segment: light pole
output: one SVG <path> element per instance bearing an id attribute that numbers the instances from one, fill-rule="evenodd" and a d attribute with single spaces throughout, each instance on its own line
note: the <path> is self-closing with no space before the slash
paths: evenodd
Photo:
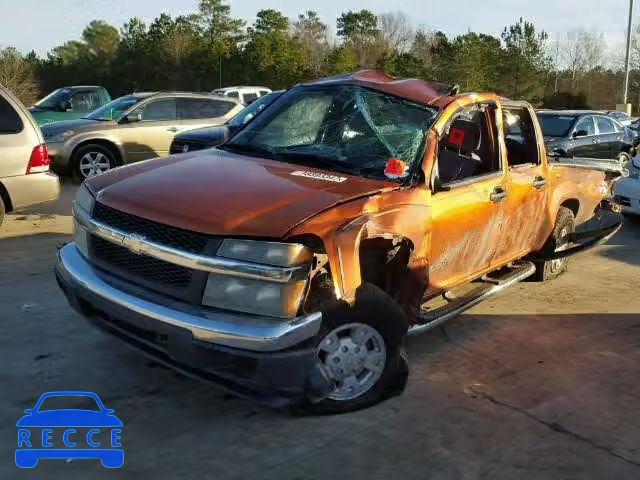
<path id="1" fill-rule="evenodd" d="M 626 108 L 628 98 L 629 76 L 630 59 L 631 37 L 632 28 L 633 14 L 634 0 L 630 0 L 629 15 L 628 21 L 627 38 L 626 50 L 625 71 L 624 93 L 623 98 L 623 105 L 624 103 Z"/>

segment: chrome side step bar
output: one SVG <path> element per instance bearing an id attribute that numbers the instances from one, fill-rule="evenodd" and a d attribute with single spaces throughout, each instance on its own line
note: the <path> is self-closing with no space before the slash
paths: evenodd
<path id="1" fill-rule="evenodd" d="M 482 278 L 483 284 L 479 287 L 460 297 L 453 296 L 447 305 L 441 307 L 433 310 L 422 310 L 419 316 L 421 323 L 411 326 L 408 331 L 408 335 L 415 335 L 423 333 L 439 326 L 445 322 L 471 308 L 489 297 L 494 295 L 511 286 L 529 277 L 535 273 L 536 269 L 535 265 L 531 262 L 525 261 L 507 267 L 509 271 L 498 277 L 492 277 L 486 276 Z"/>

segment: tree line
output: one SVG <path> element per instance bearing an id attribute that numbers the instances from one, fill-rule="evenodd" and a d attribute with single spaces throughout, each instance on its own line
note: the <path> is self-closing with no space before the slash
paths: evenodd
<path id="1" fill-rule="evenodd" d="M 151 90 L 209 91 L 224 86 L 244 84 L 265 85 L 278 90 L 310 79 L 373 68 L 401 77 L 417 77 L 460 86 L 462 91 L 493 91 L 514 99 L 525 99 L 539 106 L 558 108 L 612 108 L 621 101 L 623 75 L 619 62 L 612 62 L 604 37 L 600 33 L 576 30 L 554 39 L 522 18 L 505 27 L 499 37 L 470 31 L 462 35 L 448 36 L 443 32 L 414 27 L 406 15 L 398 12 L 377 15 L 368 10 L 343 12 L 336 20 L 336 36 L 314 11 L 309 11 L 291 20 L 275 9 L 260 10 L 251 26 L 232 16 L 230 6 L 223 0 L 200 0 L 197 12 L 175 17 L 162 13 L 149 24 L 133 17 L 119 29 L 101 20 L 94 20 L 85 27 L 80 40 L 72 40 L 54 48 L 43 58 L 32 52 L 23 56 L 12 46 L 0 50 L 0 83 L 14 90 L 26 104 L 60 86 L 79 84 L 98 84 L 107 87 L 114 97 L 136 91 Z M 640 69 L 634 69 L 631 78 L 631 98 L 640 103 Z M 634 61 L 640 65 L 640 41 L 633 40 Z"/>

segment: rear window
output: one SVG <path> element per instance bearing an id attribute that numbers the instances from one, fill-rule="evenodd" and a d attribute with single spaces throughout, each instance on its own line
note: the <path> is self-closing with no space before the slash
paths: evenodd
<path id="1" fill-rule="evenodd" d="M 23 122 L 18 114 L 5 98 L 0 95 L 0 134 L 13 134 L 21 132 L 23 128 Z"/>
<path id="2" fill-rule="evenodd" d="M 184 98 L 178 100 L 178 113 L 179 119 L 200 119 L 221 117 L 227 114 L 235 105 L 233 102 L 215 98 L 209 99 Z"/>

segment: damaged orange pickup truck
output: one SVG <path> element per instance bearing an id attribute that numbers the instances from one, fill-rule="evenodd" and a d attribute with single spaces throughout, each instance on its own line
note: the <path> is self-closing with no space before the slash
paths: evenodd
<path id="1" fill-rule="evenodd" d="M 462 94 L 441 85 L 368 71 L 297 86 L 289 90 L 221 147 L 128 165 L 87 180 L 74 201 L 75 241 L 60 250 L 55 274 L 71 305 L 97 325 L 171 367 L 273 406 L 290 406 L 313 412 L 344 412 L 372 405 L 403 390 L 409 372 L 402 339 L 409 333 L 428 330 L 512 284 L 532 276 L 548 281 L 565 271 L 568 256 L 602 242 L 615 233 L 621 224 L 579 233 L 574 230 L 602 209 L 617 210 L 607 199 L 620 170 L 606 162 L 548 159 L 534 110 L 526 103 L 505 100 L 494 94 Z"/>

